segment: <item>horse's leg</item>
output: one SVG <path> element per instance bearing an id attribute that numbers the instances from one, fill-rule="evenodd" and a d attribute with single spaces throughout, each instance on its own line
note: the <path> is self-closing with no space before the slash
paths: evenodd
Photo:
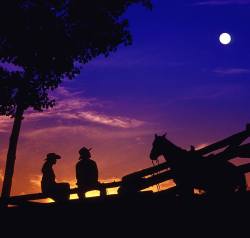
<path id="1" fill-rule="evenodd" d="M 246 191 L 247 186 L 246 181 L 245 175 L 238 170 L 237 166 L 236 166 L 229 162 L 223 163 L 220 161 L 219 163 L 215 163 L 214 166 L 214 171 L 211 175 L 209 183 L 209 189 L 208 194 L 212 196 L 216 195 L 221 196 L 226 196 L 231 195 L 235 192 L 237 191 L 242 192 Z"/>
<path id="2" fill-rule="evenodd" d="M 237 192 L 235 191 L 241 192 L 245 192 L 247 188 L 247 184 L 245 174 L 241 172 L 237 166 L 229 162 L 227 162 L 225 166 L 226 169 L 229 177 L 228 182 L 229 182 L 231 186 L 232 192 Z"/>
<path id="3" fill-rule="evenodd" d="M 175 182 L 178 189 L 178 194 L 182 197 L 189 198 L 193 197 L 194 191 L 193 186 L 189 183 L 181 182 L 184 180 L 174 179 L 174 183 Z"/>
<path id="4" fill-rule="evenodd" d="M 194 194 L 194 190 L 192 186 L 188 185 L 187 186 L 186 184 L 182 186 L 181 191 L 181 196 L 185 197 L 186 198 L 192 198 Z"/>
<path id="5" fill-rule="evenodd" d="M 238 192 L 246 192 L 247 188 L 247 184 L 245 174 L 240 172 L 239 171 L 238 180 Z"/>

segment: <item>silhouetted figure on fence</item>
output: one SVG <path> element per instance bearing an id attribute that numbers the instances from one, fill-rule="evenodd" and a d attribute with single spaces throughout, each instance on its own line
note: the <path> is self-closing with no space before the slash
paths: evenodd
<path id="1" fill-rule="evenodd" d="M 78 190 L 78 197 L 82 200 L 85 196 L 85 192 L 89 191 L 90 190 L 100 190 L 101 196 L 105 194 L 105 189 L 98 181 L 98 169 L 97 165 L 95 161 L 91 159 L 91 155 L 90 150 L 92 149 L 87 149 L 86 147 L 82 147 L 79 151 L 80 156 L 78 161 L 76 165 L 76 175 Z"/>
<path id="2" fill-rule="evenodd" d="M 52 167 L 56 163 L 58 159 L 61 159 L 61 156 L 54 153 L 48 153 L 46 158 L 46 162 L 44 164 L 42 168 L 42 172 L 43 176 L 42 177 L 41 186 L 42 192 L 52 199 L 57 202 L 67 201 L 69 199 L 70 193 L 70 185 L 67 183 L 56 183 L 55 178 L 55 174 Z"/>

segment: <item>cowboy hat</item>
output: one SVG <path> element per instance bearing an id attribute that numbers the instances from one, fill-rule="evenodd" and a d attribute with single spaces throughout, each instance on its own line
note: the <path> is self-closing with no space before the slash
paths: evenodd
<path id="1" fill-rule="evenodd" d="M 79 154 L 82 155 L 90 152 L 92 148 L 89 148 L 89 149 L 85 147 L 83 147 L 79 150 Z"/>
<path id="2" fill-rule="evenodd" d="M 53 159 L 61 159 L 61 156 L 55 153 L 48 153 L 46 159 L 44 160 Z"/>

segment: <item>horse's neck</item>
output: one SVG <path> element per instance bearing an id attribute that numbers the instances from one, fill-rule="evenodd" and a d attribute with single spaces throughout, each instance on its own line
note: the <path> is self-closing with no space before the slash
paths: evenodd
<path id="1" fill-rule="evenodd" d="M 182 159 L 183 155 L 184 152 L 185 154 L 185 150 L 184 150 L 181 148 L 177 146 L 170 142 L 166 142 L 166 146 L 164 146 L 163 155 L 164 158 L 169 161 L 173 160 L 174 163 L 176 160 L 177 159 Z"/>

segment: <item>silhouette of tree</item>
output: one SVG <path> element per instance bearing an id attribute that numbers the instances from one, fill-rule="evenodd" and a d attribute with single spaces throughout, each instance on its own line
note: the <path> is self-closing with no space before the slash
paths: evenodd
<path id="1" fill-rule="evenodd" d="M 43 0 L 34 1 L 27 0 L 10 0 L 1 2 L 0 13 L 0 61 L 18 66 L 22 68 L 21 72 L 12 73 L 0 70 L 1 86 L 0 111 L 0 115 L 12 116 L 14 120 L 12 132 L 10 139 L 7 157 L 5 173 L 2 191 L 2 199 L 7 199 L 10 193 L 16 154 L 17 143 L 24 111 L 30 107 L 39 111 L 53 106 L 55 102 L 49 98 L 48 92 L 57 88 L 64 78 L 72 79 L 80 72 L 79 64 L 85 64 L 94 58 L 100 55 L 108 56 L 112 52 L 116 51 L 118 46 L 122 44 L 129 45 L 132 43 L 131 35 L 129 31 L 128 22 L 123 16 L 128 7 L 133 4 L 141 4 L 148 8 L 152 7 L 151 0 Z"/>

